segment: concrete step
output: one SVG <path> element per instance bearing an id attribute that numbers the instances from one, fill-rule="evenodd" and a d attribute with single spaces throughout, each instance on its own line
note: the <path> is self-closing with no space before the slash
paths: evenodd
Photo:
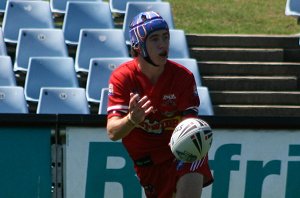
<path id="1" fill-rule="evenodd" d="M 221 47 L 244 48 L 274 48 L 295 49 L 300 49 L 299 42 L 299 35 L 249 35 L 245 34 L 241 35 L 237 34 L 187 34 L 186 36 L 189 47 Z"/>
<path id="2" fill-rule="evenodd" d="M 296 117 L 300 116 L 300 106 L 295 106 L 281 105 L 283 106 L 277 105 L 215 105 L 214 108 L 215 115 L 222 116 L 253 116 L 258 117 L 262 116 L 267 117 L 272 117 L 276 116 L 281 117 Z"/>
<path id="3" fill-rule="evenodd" d="M 298 80 L 296 76 L 203 76 L 202 79 L 203 85 L 208 87 L 212 91 L 223 90 L 223 91 L 227 90 L 238 91 L 294 91 L 298 89 Z"/>
<path id="4" fill-rule="evenodd" d="M 275 91 L 277 92 L 271 91 L 210 91 L 211 100 L 214 105 L 224 105 L 228 104 L 251 105 L 298 105 L 300 100 L 300 91 L 289 91 L 291 92 L 283 91 Z"/>
<path id="5" fill-rule="evenodd" d="M 268 49 L 266 48 L 262 49 L 256 48 L 215 48 L 195 47 L 192 47 L 194 48 L 190 48 L 190 56 L 200 61 L 244 61 L 267 62 L 283 62 L 284 60 L 284 53 L 283 49 L 277 48 Z"/>
<path id="6" fill-rule="evenodd" d="M 300 76 L 300 63 L 296 63 L 274 62 L 241 62 L 235 61 L 227 62 L 217 61 L 219 62 L 213 61 L 199 61 L 198 64 L 202 76 L 219 75 L 233 75 L 242 76 L 246 75 L 261 76 L 289 76 L 293 75 Z"/>

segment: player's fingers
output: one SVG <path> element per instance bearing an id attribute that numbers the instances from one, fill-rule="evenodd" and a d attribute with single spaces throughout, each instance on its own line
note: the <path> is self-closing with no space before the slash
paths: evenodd
<path id="1" fill-rule="evenodd" d="M 142 109 L 146 109 L 151 105 L 151 101 L 149 100 L 147 100 L 141 107 Z"/>
<path id="2" fill-rule="evenodd" d="M 150 113 L 151 113 L 154 108 L 155 107 L 151 106 L 145 111 L 145 116 L 146 116 Z"/>

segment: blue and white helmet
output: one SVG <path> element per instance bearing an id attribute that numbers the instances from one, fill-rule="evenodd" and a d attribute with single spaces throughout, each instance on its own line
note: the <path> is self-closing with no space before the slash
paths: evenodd
<path id="1" fill-rule="evenodd" d="M 131 45 L 134 49 L 139 49 L 140 52 L 143 57 L 146 58 L 148 57 L 148 53 L 146 47 L 146 40 L 149 35 L 154 32 L 160 30 L 167 30 L 169 33 L 169 30 L 167 22 L 157 13 L 153 11 L 149 11 L 145 12 L 142 12 L 133 18 L 132 23 L 131 21 L 129 33 Z"/>

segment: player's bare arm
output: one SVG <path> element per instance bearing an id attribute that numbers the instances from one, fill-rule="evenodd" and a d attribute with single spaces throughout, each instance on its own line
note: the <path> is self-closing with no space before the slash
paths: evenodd
<path id="1" fill-rule="evenodd" d="M 144 120 L 147 115 L 152 111 L 153 107 L 152 105 L 151 107 L 151 101 L 147 98 L 149 97 L 145 96 L 140 99 L 139 100 L 140 96 L 137 94 L 130 93 L 130 95 L 129 110 L 127 115 L 123 117 L 115 116 L 108 119 L 107 124 L 107 128 L 108 136 L 111 140 L 116 141 L 123 138 L 124 137 L 129 134 L 131 130 Z"/>

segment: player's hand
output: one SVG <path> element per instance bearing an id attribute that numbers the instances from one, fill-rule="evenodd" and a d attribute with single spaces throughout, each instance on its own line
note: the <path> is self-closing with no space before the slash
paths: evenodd
<path id="1" fill-rule="evenodd" d="M 149 113 L 153 110 L 153 105 L 152 107 L 151 102 L 147 96 L 145 96 L 140 99 L 140 98 L 139 94 L 130 93 L 129 112 L 130 119 L 137 124 L 141 123 Z"/>

